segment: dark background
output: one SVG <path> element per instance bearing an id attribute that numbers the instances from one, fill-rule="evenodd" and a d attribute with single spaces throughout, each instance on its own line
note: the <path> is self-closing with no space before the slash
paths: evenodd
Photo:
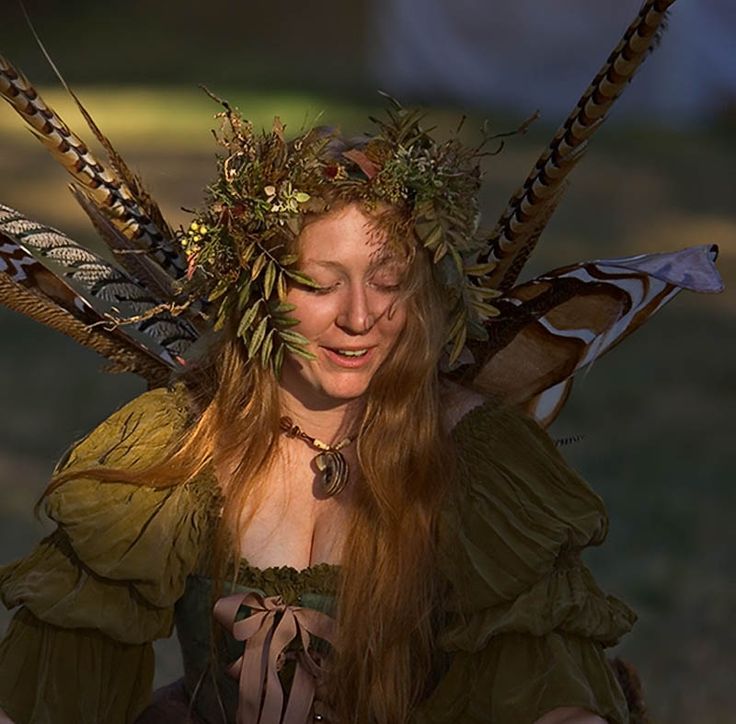
<path id="1" fill-rule="evenodd" d="M 628 601 L 640 613 L 640 622 L 618 651 L 639 668 L 656 722 L 732 722 L 736 699 L 731 681 L 736 667 L 734 612 L 736 605 L 734 526 L 736 463 L 734 428 L 736 325 L 736 220 L 733 177 L 736 122 L 730 104 L 689 125 L 629 117 L 602 129 L 582 163 L 525 276 L 580 260 L 675 249 L 715 241 L 722 247 L 719 266 L 729 289 L 719 296 L 682 295 L 583 377 L 552 433 L 557 436 L 581 433 L 585 440 L 566 449 L 566 455 L 607 501 L 612 529 L 605 547 L 586 556 L 603 587 Z M 256 123 L 266 124 L 278 112 L 293 130 L 319 116 L 349 132 L 368 129 L 365 118 L 379 106 L 371 55 L 376 47 L 375 5 L 366 0 L 347 2 L 152 3 L 136 0 L 118 5 L 87 1 L 71 3 L 52 0 L 27 4 L 49 51 L 96 118 L 134 168 L 140 171 L 174 224 L 186 220 L 180 207 L 196 205 L 213 169 L 212 115 L 217 110 L 197 87 L 200 82 L 233 101 Z M 61 451 L 145 386 L 133 376 L 102 374 L 102 362 L 70 341 L 9 311 L 0 308 L 0 561 L 22 555 L 44 531 L 31 517 L 31 508 Z M 66 190 L 66 177 L 8 108 L 0 107 L 0 200 L 93 245 L 94 236 Z M 561 119 L 542 110 L 542 118 L 526 136 L 511 139 L 502 153 L 488 160 L 483 198 L 485 225 L 491 226 Z M 0 50 L 26 71 L 46 97 L 84 138 L 89 137 L 43 60 L 16 6 L 9 2 L 0 15 Z M 513 129 L 537 107 L 531 98 L 526 114 L 488 100 L 470 111 L 469 128 L 487 118 L 497 130 Z M 444 97 L 427 98 L 441 127 L 453 125 L 461 112 Z M 178 675 L 176 646 L 160 645 L 159 683 Z M 578 69 L 581 92 L 611 48 L 603 46 Z M 615 38 L 632 18 L 623 10 L 611 37 Z"/>

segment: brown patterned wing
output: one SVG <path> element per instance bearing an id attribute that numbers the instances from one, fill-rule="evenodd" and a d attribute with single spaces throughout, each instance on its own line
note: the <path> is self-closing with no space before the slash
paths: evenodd
<path id="1" fill-rule="evenodd" d="M 550 424 L 559 413 L 570 392 L 573 377 L 634 331 L 683 289 L 713 293 L 722 291 L 723 283 L 714 264 L 718 249 L 713 244 L 672 252 L 587 262 L 561 268 L 518 286 L 494 302 L 502 314 L 486 323 L 489 334 L 488 343 L 473 343 L 471 350 L 476 361 L 462 376 L 481 390 L 524 408 L 544 425 Z"/>

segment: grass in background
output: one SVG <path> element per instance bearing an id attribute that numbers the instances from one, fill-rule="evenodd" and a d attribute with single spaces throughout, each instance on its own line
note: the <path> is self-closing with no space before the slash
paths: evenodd
<path id="1" fill-rule="evenodd" d="M 577 382 L 573 395 L 552 434 L 583 433 L 584 441 L 565 449 L 567 457 L 605 499 L 611 514 L 611 531 L 606 546 L 587 555 L 603 587 L 628 601 L 640 613 L 640 622 L 620 650 L 639 667 L 656 721 L 713 724 L 732 720 L 736 697 L 730 679 L 736 667 L 736 636 L 730 623 L 736 606 L 736 538 L 731 521 L 736 467 L 732 418 L 736 396 L 736 297 L 732 288 L 718 297 L 683 295 Z M 736 280 L 736 221 L 732 207 L 733 137 L 726 132 L 674 133 L 655 128 L 605 128 L 574 175 L 567 196 L 545 234 L 527 276 L 578 260 L 674 249 L 693 244 L 717 242 L 721 245 L 720 267 L 727 284 Z M 22 555 L 44 530 L 32 521 L 31 508 L 55 460 L 69 444 L 145 387 L 136 377 L 100 374 L 101 361 L 61 336 L 5 310 L 0 310 L 0 411 L 0 560 Z M 217 107 L 197 90 L 83 88 L 79 94 L 126 159 L 143 175 L 175 225 L 189 218 L 179 207 L 196 207 L 213 172 L 214 144 L 209 133 Z M 65 188 L 66 178 L 10 112 L 0 108 L 0 200 L 83 241 L 94 238 Z M 269 125 L 276 111 L 293 131 L 324 112 L 320 123 L 339 118 L 348 134 L 367 129 L 367 109 L 349 106 L 322 96 L 225 94 L 259 125 Z M 537 125 L 527 136 L 510 139 L 502 153 L 488 160 L 483 200 L 486 222 L 492 223 L 547 141 L 552 129 Z M 158 683 L 175 678 L 179 666 L 174 643 L 160 647 Z M 500 131 L 515 127 L 521 119 L 496 118 L 493 125 Z M 67 100 L 50 92 L 47 99 L 61 111 Z M 452 127 L 458 114 L 440 113 L 441 124 Z M 480 126 L 471 118 L 468 129 Z"/>

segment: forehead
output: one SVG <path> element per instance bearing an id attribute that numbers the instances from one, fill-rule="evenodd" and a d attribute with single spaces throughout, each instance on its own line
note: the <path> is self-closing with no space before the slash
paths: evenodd
<path id="1" fill-rule="evenodd" d="M 377 222 L 376 218 L 366 213 L 358 204 L 351 204 L 319 217 L 305 226 L 298 239 L 298 250 L 303 264 L 313 263 L 322 266 L 343 266 L 355 264 L 374 266 L 396 263 L 398 259 L 385 231 Z"/>

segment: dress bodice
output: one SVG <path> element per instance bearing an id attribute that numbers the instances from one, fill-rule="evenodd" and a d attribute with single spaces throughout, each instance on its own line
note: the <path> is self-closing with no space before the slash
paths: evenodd
<path id="1" fill-rule="evenodd" d="M 213 663 L 211 648 L 213 638 L 212 611 L 215 599 L 213 580 L 208 576 L 196 573 L 189 575 L 183 597 L 176 603 L 175 616 L 177 635 L 181 646 L 186 691 L 199 718 L 206 724 L 221 724 L 220 712 L 224 710 L 228 721 L 234 721 L 238 703 L 238 680 L 225 672 L 228 666 L 243 656 L 245 645 L 223 629 L 216 632 L 217 652 Z M 286 566 L 261 569 L 250 566 L 242 560 L 235 583 L 228 583 L 218 595 L 224 598 L 234 594 L 254 593 L 265 599 L 280 599 L 286 607 L 304 608 L 334 617 L 335 597 L 339 568 L 328 564 L 320 564 L 301 570 Z M 294 673 L 294 662 L 292 658 L 279 672 L 279 678 L 284 690 L 288 696 Z M 328 653 L 325 642 L 312 640 L 320 656 Z M 296 654 L 300 643 L 296 640 L 289 643 L 289 653 Z M 244 606 L 241 613 L 243 619 L 252 613 Z"/>

